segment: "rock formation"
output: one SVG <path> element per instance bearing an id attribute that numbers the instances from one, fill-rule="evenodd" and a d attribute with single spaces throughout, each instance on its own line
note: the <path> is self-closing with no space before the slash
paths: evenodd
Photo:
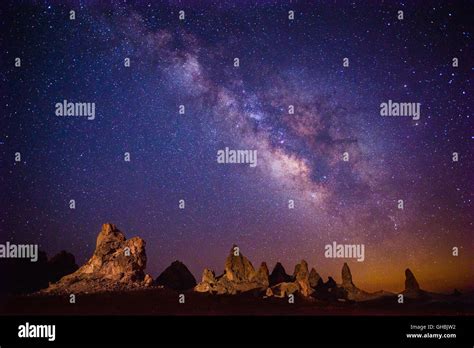
<path id="1" fill-rule="evenodd" d="M 320 276 L 316 271 L 314 268 L 312 268 L 309 275 L 309 282 L 310 286 L 314 289 L 315 288 L 320 284 L 322 283 L 322 280 Z"/>
<path id="2" fill-rule="evenodd" d="M 290 294 L 293 294 L 300 290 L 299 285 L 295 282 L 284 282 L 276 285 L 268 289 L 271 291 L 267 291 L 266 295 L 269 296 L 273 296 L 281 298 L 286 297 Z"/>
<path id="3" fill-rule="evenodd" d="M 175 261 L 161 273 L 156 280 L 156 285 L 162 285 L 177 291 L 181 291 L 190 289 L 196 286 L 196 281 L 193 275 L 183 263 L 179 261 Z"/>
<path id="4" fill-rule="evenodd" d="M 310 277 L 317 285 L 320 281 L 320 277 L 315 271 L 311 274 L 308 270 L 308 266 L 307 262 L 303 260 L 296 265 L 293 277 L 289 276 L 285 271 L 281 263 L 277 263 L 270 277 L 267 265 L 264 261 L 256 272 L 251 262 L 244 256 L 234 246 L 226 260 L 224 274 L 218 277 L 212 271 L 205 269 L 200 283 L 193 289 L 198 292 L 205 292 L 219 294 L 235 294 L 252 290 L 265 291 L 265 296 L 284 297 L 297 291 L 305 297 L 309 297 L 314 291 L 310 284 Z"/>
<path id="5" fill-rule="evenodd" d="M 266 263 L 264 262 L 262 262 L 260 267 L 257 272 L 253 280 L 261 284 L 265 287 L 268 287 L 269 285 L 269 271 Z"/>
<path id="6" fill-rule="evenodd" d="M 213 284 L 217 283 L 217 280 L 214 272 L 208 269 L 205 269 L 203 273 L 202 280 L 202 282 L 209 283 L 209 284 Z"/>
<path id="7" fill-rule="evenodd" d="M 405 291 L 419 291 L 420 289 L 419 285 L 414 275 L 408 267 L 405 271 L 405 277 L 406 275 L 405 284 Z"/>
<path id="8" fill-rule="evenodd" d="M 195 292 L 218 294 L 236 294 L 252 290 L 257 290 L 265 297 L 285 297 L 296 292 L 309 299 L 316 299 L 324 301 L 365 301 L 377 299 L 386 296 L 395 296 L 391 292 L 381 291 L 370 293 L 360 289 L 354 284 L 349 266 L 345 262 L 342 268 L 342 284 L 338 285 L 332 277 L 328 277 L 327 283 L 323 281 L 321 277 L 313 267 L 309 272 L 307 263 L 304 259 L 296 265 L 292 276 L 287 274 L 282 264 L 278 262 L 270 275 L 266 264 L 264 261 L 256 272 L 252 263 L 233 246 L 226 260 L 224 273 L 218 277 L 210 269 L 205 269 L 202 276 L 201 282 L 194 287 Z M 409 295 L 414 292 L 418 294 L 419 287 L 412 273 L 408 269 L 406 285 Z"/>
<path id="9" fill-rule="evenodd" d="M 342 273 L 342 286 L 346 288 L 355 288 L 355 285 L 353 284 L 351 272 L 347 263 L 345 263 L 343 264 Z"/>
<path id="10" fill-rule="evenodd" d="M 47 293 L 82 293 L 115 290 L 127 290 L 146 286 L 150 284 L 151 276 L 146 276 L 144 271 L 146 266 L 145 241 L 139 237 L 135 237 L 127 240 L 122 232 L 117 229 L 115 225 L 107 223 L 102 226 L 102 229 L 97 238 L 96 248 L 91 258 L 81 267 L 75 272 L 62 278 L 56 284 L 52 284 L 43 292 Z"/>
<path id="11" fill-rule="evenodd" d="M 393 296 L 394 294 L 389 292 L 383 291 L 379 291 L 372 293 L 370 293 L 360 289 L 353 283 L 352 276 L 350 269 L 347 263 L 344 263 L 342 270 L 342 287 L 346 292 L 348 300 L 357 301 L 364 301 L 376 299 L 385 296 Z"/>
<path id="12" fill-rule="evenodd" d="M 304 296 L 308 296 L 312 294 L 313 290 L 310 285 L 309 278 L 308 263 L 304 260 L 303 259 L 300 263 L 295 266 L 294 275 L 295 282 L 298 286 L 300 293 Z"/>
<path id="13" fill-rule="evenodd" d="M 263 263 L 257 273 L 251 263 L 238 249 L 235 244 L 230 251 L 230 253 L 225 262 L 225 270 L 223 275 L 216 278 L 214 273 L 206 268 L 202 276 L 202 280 L 194 289 L 196 292 L 207 292 L 221 294 L 235 294 L 257 289 L 260 290 L 265 290 L 268 286 L 269 282 L 268 277 L 268 269 L 265 263 Z"/>
<path id="14" fill-rule="evenodd" d="M 410 298 L 419 298 L 424 297 L 428 295 L 428 293 L 427 293 L 421 289 L 414 275 L 408 267 L 405 271 L 405 289 L 402 293 L 405 297 Z"/>
<path id="15" fill-rule="evenodd" d="M 76 264 L 74 255 L 63 250 L 59 253 L 54 256 L 48 261 L 49 277 L 49 282 L 53 283 L 58 281 L 64 276 L 70 274 L 74 272 L 78 269 L 78 265 Z"/>
<path id="16" fill-rule="evenodd" d="M 15 258 L 2 260 L 0 263 L 0 278 L 2 281 L 0 288 L 0 293 L 19 294 L 33 293 L 46 288 L 52 283 L 57 281 L 64 276 L 72 273 L 77 270 L 78 266 L 76 265 L 74 256 L 66 251 L 62 251 L 48 260 L 46 253 L 40 250 L 38 253 L 38 258 L 36 262 L 32 262 L 28 259 Z"/>
<path id="17" fill-rule="evenodd" d="M 245 282 L 250 282 L 251 278 L 255 276 L 255 271 L 253 266 L 249 260 L 241 254 L 236 245 L 234 245 L 230 251 L 230 253 L 226 260 L 225 265 L 225 276 L 227 280 L 238 283 Z"/>
<path id="18" fill-rule="evenodd" d="M 307 261 L 303 260 L 295 266 L 293 277 L 288 276 L 285 271 L 283 267 L 280 263 L 277 263 L 272 273 L 274 276 L 273 281 L 277 280 L 286 279 L 286 280 L 272 286 L 266 295 L 269 296 L 281 297 L 285 297 L 296 292 L 298 292 L 305 297 L 309 297 L 314 291 L 310 284 L 310 273 L 308 270 L 308 266 Z M 315 278 L 314 271 L 312 277 Z"/>
<path id="19" fill-rule="evenodd" d="M 283 266 L 280 262 L 277 262 L 272 272 L 269 277 L 270 285 L 271 286 L 273 286 L 283 282 L 290 282 L 293 280 L 292 277 L 287 274 L 284 267 Z"/>
<path id="20" fill-rule="evenodd" d="M 198 292 L 212 292 L 213 289 L 215 289 L 217 282 L 214 272 L 208 269 L 204 269 L 201 282 L 193 289 Z"/>
<path id="21" fill-rule="evenodd" d="M 143 279 L 143 284 L 145 287 L 149 287 L 153 285 L 154 284 L 152 276 L 148 274 L 145 274 L 144 281 Z"/>
<path id="22" fill-rule="evenodd" d="M 347 263 L 344 263 L 342 270 L 342 286 L 347 292 L 347 297 L 349 300 L 360 301 L 369 299 L 371 297 L 370 294 L 360 289 L 355 286 L 352 279 L 352 275 L 349 267 Z"/>
<path id="23" fill-rule="evenodd" d="M 339 287 L 332 277 L 328 277 L 328 281 L 324 283 L 322 280 L 319 281 L 314 293 L 311 295 L 319 300 L 328 301 L 338 301 L 347 299 L 347 291 L 343 287 Z"/>

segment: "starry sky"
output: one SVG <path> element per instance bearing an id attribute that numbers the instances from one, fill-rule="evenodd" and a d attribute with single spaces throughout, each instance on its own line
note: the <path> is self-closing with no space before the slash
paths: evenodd
<path id="1" fill-rule="evenodd" d="M 0 9 L 1 114 L 0 125 L 0 242 L 36 243 L 51 256 L 62 249 L 72 252 L 80 265 L 92 254 L 101 223 L 113 222 L 129 237 L 137 235 L 147 240 L 148 272 L 155 277 L 176 258 L 184 262 L 199 280 L 205 266 L 220 272 L 233 242 L 257 266 L 265 260 L 271 269 L 280 260 L 289 272 L 303 258 L 324 277 L 331 275 L 339 282 L 343 260 L 323 257 L 326 243 L 365 244 L 365 262 L 349 261 L 355 284 L 366 290 L 403 290 L 404 270 L 409 266 L 425 290 L 450 291 L 455 287 L 465 289 L 474 284 L 473 251 L 473 89 L 472 2 L 246 1 L 68 1 L 2 2 Z M 64 101 L 96 103 L 96 119 L 55 116 L 55 103 Z M 225 148 L 257 150 L 258 165 L 254 168 L 244 164 L 217 164 L 217 151 Z M 380 104 L 389 100 L 421 103 L 421 118 L 380 116 Z M 459 257 L 452 256 L 452 247 L 459 247 Z M 179 199 L 185 199 L 185 209 L 178 209 Z M 295 200 L 295 209 L 288 209 L 288 200 Z M 404 200 L 404 210 L 397 208 L 398 199 Z M 459 67 L 452 67 L 453 57 L 459 58 Z M 69 209 L 70 199 L 76 200 L 76 209 Z M 130 152 L 131 162 L 124 161 L 124 152 Z M 452 162 L 453 152 L 459 152 L 459 161 Z M 15 57 L 21 57 L 21 67 L 15 67 Z M 15 162 L 15 152 L 21 152 L 21 162 Z M 402 21 L 397 18 L 399 9 L 405 13 Z M 76 19 L 69 19 L 70 10 L 75 10 Z M 349 58 L 349 67 L 343 67 L 343 58 Z M 179 105 L 185 105 L 185 114 L 179 114 Z M 349 161 L 342 161 L 344 151 L 349 154 Z M 130 67 L 124 66 L 124 58 L 130 58 Z M 289 105 L 294 105 L 294 115 L 288 112 Z M 294 11 L 294 20 L 288 19 L 289 11 Z M 186 19 L 178 19 L 182 9 Z"/>

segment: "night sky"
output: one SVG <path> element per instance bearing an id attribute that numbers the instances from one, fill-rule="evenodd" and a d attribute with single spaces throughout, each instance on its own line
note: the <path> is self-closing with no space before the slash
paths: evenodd
<path id="1" fill-rule="evenodd" d="M 473 2 L 412 2 L 226 1 L 214 2 L 96 2 L 2 1 L 0 8 L 1 117 L 0 122 L 0 242 L 36 243 L 51 256 L 62 249 L 72 252 L 80 265 L 92 254 L 101 223 L 112 222 L 129 237 L 138 235 L 147 241 L 148 271 L 155 277 L 176 258 L 184 262 L 199 280 L 205 266 L 220 273 L 233 242 L 257 266 L 265 260 L 270 269 L 280 260 L 289 272 L 303 258 L 324 277 L 331 275 L 339 282 L 343 260 L 324 258 L 324 245 L 331 243 L 365 244 L 365 262 L 349 261 L 355 284 L 366 290 L 402 290 L 406 266 L 411 268 L 423 289 L 449 292 L 455 287 L 464 289 L 474 284 L 473 251 L 473 51 Z M 64 101 L 97 103 L 95 119 L 55 116 L 55 103 Z M 218 149 L 257 149 L 258 163 L 255 169 L 245 164 L 217 164 Z M 421 118 L 380 116 L 380 104 L 389 100 L 421 103 Z M 404 10 L 404 20 L 397 19 L 397 10 Z M 459 257 L 452 256 L 452 247 L 459 247 Z M 76 200 L 76 209 L 69 209 L 69 200 Z M 404 210 L 397 208 L 398 199 L 404 200 Z M 178 200 L 185 199 L 185 209 L 179 209 Z M 124 152 L 130 152 L 131 162 L 124 161 Z M 69 10 L 75 10 L 76 19 L 70 21 Z M 185 20 L 179 20 L 179 10 L 185 10 Z M 21 162 L 15 162 L 15 152 L 21 152 Z M 459 58 L 459 67 L 452 67 L 453 58 Z M 21 58 L 21 67 L 15 67 L 15 57 Z M 294 199 L 295 209 L 288 209 L 289 200 Z M 130 67 L 124 67 L 124 58 L 130 58 Z M 240 67 L 234 67 L 234 58 L 240 58 Z M 343 58 L 349 58 L 349 67 L 343 67 Z M 179 105 L 185 105 L 185 114 L 179 114 Z M 459 161 L 453 162 L 453 152 L 459 153 Z M 349 161 L 343 161 L 343 152 L 349 153 Z M 294 105 L 294 115 L 288 112 L 289 105 Z M 291 9 L 295 20 L 287 18 Z"/>

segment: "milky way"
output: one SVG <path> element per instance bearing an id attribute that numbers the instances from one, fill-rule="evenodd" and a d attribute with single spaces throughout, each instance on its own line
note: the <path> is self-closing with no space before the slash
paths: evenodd
<path id="1" fill-rule="evenodd" d="M 336 5 L 307 2 L 168 2 L 107 3 L 103 2 L 70 2 L 68 6 L 46 1 L 39 4 L 2 4 L 2 115 L 0 139 L 2 194 L 0 232 L 3 240 L 36 242 L 51 255 L 62 249 L 72 251 L 81 263 L 92 253 L 101 223 L 113 222 L 129 237 L 137 234 L 147 241 L 148 272 L 156 275 L 175 259 L 185 262 L 198 279 L 204 267 L 220 270 L 233 242 L 256 264 L 282 262 L 289 272 L 300 259 L 306 259 L 321 275 L 339 278 L 342 260 L 324 258 L 324 245 L 334 242 L 365 245 L 365 262 L 350 261 L 355 282 L 368 289 L 401 290 L 405 267 L 411 267 L 424 287 L 438 291 L 473 284 L 472 76 L 472 26 L 468 19 L 473 7 L 463 4 L 409 4 L 393 2 L 379 5 L 345 2 Z M 56 117 L 54 105 L 64 100 L 96 103 L 96 119 Z M 421 119 L 380 116 L 380 104 L 389 100 L 421 103 Z M 225 148 L 257 150 L 258 166 L 217 164 L 217 151 Z M 21 153 L 22 162 L 14 162 L 16 151 Z M 21 57 L 21 67 L 14 67 L 15 57 Z M 452 247 L 459 247 L 459 256 L 452 256 Z M 70 209 L 69 200 L 75 199 L 77 209 Z M 185 201 L 185 209 L 178 209 L 181 198 Z M 130 153 L 130 162 L 124 161 L 124 152 Z M 454 151 L 459 154 L 459 161 L 452 161 Z M 74 10 L 76 19 L 70 20 L 70 10 Z M 453 58 L 458 58 L 459 66 L 453 67 Z M 405 18 L 396 18 L 400 9 Z"/>

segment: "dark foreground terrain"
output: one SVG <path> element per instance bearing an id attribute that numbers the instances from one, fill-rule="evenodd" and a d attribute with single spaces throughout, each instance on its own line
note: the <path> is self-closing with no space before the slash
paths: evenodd
<path id="1" fill-rule="evenodd" d="M 278 315 L 392 315 L 396 316 L 415 315 L 427 316 L 448 315 L 472 315 L 474 311 L 474 292 L 454 290 L 451 294 L 432 293 L 421 288 L 413 273 L 408 267 L 405 271 L 405 289 L 399 294 L 386 291 L 367 292 L 357 287 L 353 280 L 349 266 L 345 261 L 341 271 L 342 283 L 337 283 L 330 275 L 325 282 L 314 268 L 310 268 L 304 259 L 295 266 L 293 274 L 287 274 L 282 264 L 278 262 L 270 273 L 265 261 L 256 269 L 235 244 L 231 249 L 224 263 L 224 272 L 220 275 L 209 269 L 204 270 L 199 284 L 187 267 L 181 261 L 175 261 L 155 279 L 146 272 L 146 262 L 145 241 L 137 236 L 129 239 L 114 225 L 106 222 L 98 234 L 95 251 L 90 259 L 79 268 L 72 254 L 62 252 L 48 261 L 45 254 L 42 263 L 4 263 L 0 278 L 5 286 L 0 288 L 3 294 L 30 294 L 20 295 L 0 296 L 0 315 Z"/>
<path id="2" fill-rule="evenodd" d="M 108 292 L 77 295 L 75 304 L 69 303 L 69 297 L 65 295 L 42 295 L 38 294 L 3 298 L 0 308 L 0 314 L 7 315 L 356 315 L 434 315 L 474 315 L 474 302 L 461 298 L 444 301 L 424 300 L 414 300 L 406 299 L 405 304 L 398 304 L 396 296 L 390 296 L 370 301 L 360 302 L 327 302 L 296 296 L 293 304 L 288 303 L 288 298 L 264 298 L 259 294 L 251 292 L 237 295 L 214 295 L 197 293 L 192 291 L 182 292 L 185 296 L 185 303 L 179 303 L 179 293 L 165 288 L 153 287 L 148 289 L 120 292 Z"/>

